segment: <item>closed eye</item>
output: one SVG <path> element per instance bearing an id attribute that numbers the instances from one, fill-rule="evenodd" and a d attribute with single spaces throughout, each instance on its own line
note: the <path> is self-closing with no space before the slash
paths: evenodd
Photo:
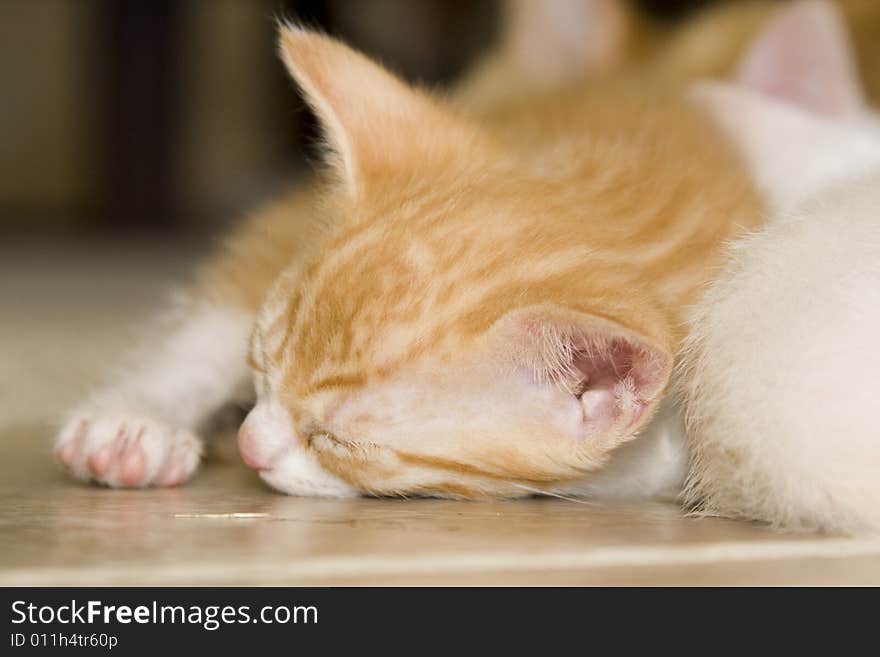
<path id="1" fill-rule="evenodd" d="M 317 451 L 326 452 L 331 452 L 338 456 L 356 457 L 362 460 L 369 454 L 378 449 L 383 449 L 378 445 L 371 442 L 355 442 L 342 439 L 330 432 L 318 427 L 311 427 L 303 432 L 306 445 Z"/>
<path id="2" fill-rule="evenodd" d="M 316 431 L 306 435 L 306 445 L 310 448 L 318 452 L 329 453 L 338 458 L 350 458 L 353 454 L 353 444 L 341 440 L 331 433 L 323 431 Z"/>

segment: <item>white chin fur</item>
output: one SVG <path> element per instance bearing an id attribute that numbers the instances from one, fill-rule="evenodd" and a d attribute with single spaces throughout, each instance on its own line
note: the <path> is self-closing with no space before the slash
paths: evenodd
<path id="1" fill-rule="evenodd" d="M 319 497 L 353 497 L 359 494 L 357 490 L 323 469 L 312 454 L 308 453 L 296 437 L 296 432 L 287 411 L 276 402 L 263 401 L 257 404 L 245 420 L 246 428 L 254 437 L 252 448 L 256 453 L 256 460 L 271 462 L 271 468 L 260 472 L 260 476 L 270 486 L 289 495 Z"/>
<path id="2" fill-rule="evenodd" d="M 311 455 L 305 452 L 294 449 L 290 449 L 281 457 L 272 469 L 260 473 L 261 478 L 270 486 L 289 495 L 312 497 L 345 498 L 357 497 L 361 494 L 353 487 L 323 470 Z"/>

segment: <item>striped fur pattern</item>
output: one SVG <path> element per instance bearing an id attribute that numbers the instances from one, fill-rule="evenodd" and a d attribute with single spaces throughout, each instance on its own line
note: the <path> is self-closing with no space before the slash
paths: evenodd
<path id="1" fill-rule="evenodd" d="M 294 462 L 316 464 L 337 484 L 376 494 L 431 494 L 457 497 L 512 496 L 589 479 L 616 447 L 632 439 L 651 417 L 669 379 L 682 311 L 716 264 L 721 245 L 760 218 L 760 206 L 736 157 L 702 114 L 674 96 L 634 94 L 614 83 L 466 112 L 403 83 L 333 39 L 287 26 L 282 31 L 281 47 L 286 63 L 326 126 L 334 186 L 328 192 L 335 223 L 308 261 L 295 264 L 280 277 L 260 310 L 252 340 L 251 363 L 257 374 L 258 404 L 241 431 L 242 452 L 272 485 L 292 493 L 303 492 L 302 475 L 292 485 L 277 473 L 302 471 Z M 279 442 L 267 436 L 281 414 L 291 434 Z"/>
<path id="2" fill-rule="evenodd" d="M 588 91 L 569 84 L 563 91 L 537 94 L 508 89 L 489 98 L 468 88 L 452 103 L 403 86 L 389 74 L 332 40 L 289 27 L 282 32 L 282 57 L 325 125 L 336 187 L 335 226 L 307 266 L 296 265 L 262 308 L 251 349 L 261 393 L 254 420 L 242 427 L 242 446 L 271 485 L 298 494 L 316 481 L 303 476 L 302 462 L 326 484 L 382 495 L 515 496 L 542 490 L 592 491 L 611 454 L 643 429 L 657 406 L 682 335 L 683 314 L 721 264 L 723 244 L 759 227 L 764 212 L 740 164 L 702 115 L 676 96 L 696 74 L 731 72 L 745 46 L 775 11 L 769 3 L 755 3 L 698 18 L 666 47 L 658 30 L 632 24 L 621 34 L 646 33 L 657 57 L 645 64 L 642 50 L 623 43 L 616 77 L 606 77 L 609 58 L 599 59 Z M 844 17 L 862 31 L 871 8 L 857 0 L 843 0 Z M 281 416 L 292 439 L 272 444 L 260 418 Z M 870 72 L 871 40 L 857 50 L 863 70 Z M 708 38 L 716 52 L 697 67 L 695 52 L 705 53 Z M 612 383 L 600 385 L 609 363 Z M 632 18 L 618 12 L 617 25 Z"/>
<path id="3" fill-rule="evenodd" d="M 131 366 L 112 387 L 73 412 L 56 441 L 59 458 L 74 475 L 113 486 L 175 485 L 190 477 L 198 464 L 200 424 L 249 377 L 241 340 L 230 338 L 227 350 L 199 336 L 209 325 L 214 336 L 241 336 L 243 324 L 253 323 L 248 350 L 257 404 L 238 434 L 242 456 L 270 485 L 287 493 L 309 495 L 438 495 L 463 498 L 609 489 L 609 479 L 632 479 L 627 462 L 649 470 L 657 459 L 677 460 L 663 441 L 644 453 L 635 450 L 664 393 L 684 332 L 685 313 L 722 266 L 726 242 L 759 228 L 765 210 L 746 167 L 717 126 L 681 92 L 697 77 L 728 74 L 777 3 L 737 3 L 705 14 L 672 35 L 609 0 L 549 0 L 541 3 L 514 2 L 507 40 L 448 98 L 410 87 L 369 60 L 332 39 L 287 25 L 281 29 L 281 55 L 325 127 L 328 165 L 317 180 L 292 191 L 245 222 L 203 270 L 168 335 L 147 342 L 148 364 Z M 873 0 L 841 0 L 869 92 L 876 91 L 874 8 Z M 530 60 L 535 45 L 523 27 L 540 23 L 540 62 Z M 524 20 L 538 5 L 558 14 Z M 166 381 L 195 382 L 186 389 L 170 389 Z M 575 29 L 577 15 L 589 17 L 582 32 Z M 225 375 L 229 386 L 204 385 Z M 616 38 L 584 45 L 599 34 Z"/>

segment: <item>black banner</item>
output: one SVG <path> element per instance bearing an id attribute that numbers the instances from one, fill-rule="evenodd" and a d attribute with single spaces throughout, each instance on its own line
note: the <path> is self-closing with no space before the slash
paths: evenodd
<path id="1" fill-rule="evenodd" d="M 827 598 L 852 598 L 853 591 L 712 589 L 528 589 L 220 588 L 67 588 L 45 589 L 2 589 L 6 632 L 0 654 L 11 655 L 76 650 L 128 654 L 171 649 L 173 655 L 185 646 L 223 650 L 283 650 L 292 654 L 306 647 L 321 649 L 322 654 L 339 654 L 352 648 L 409 648 L 405 652 L 417 654 L 443 647 L 460 652 L 476 637 L 497 646 L 546 647 L 540 654 L 551 654 L 549 645 L 579 647 L 585 653 L 610 642 L 618 650 L 641 645 L 680 645 L 710 629 L 719 643 L 727 647 L 738 638 L 789 633 L 787 640 L 831 629 L 833 622 L 843 620 L 846 634 L 839 635 L 837 641 L 854 638 L 853 630 L 873 628 L 876 591 L 856 591 L 857 600 L 831 603 Z"/>

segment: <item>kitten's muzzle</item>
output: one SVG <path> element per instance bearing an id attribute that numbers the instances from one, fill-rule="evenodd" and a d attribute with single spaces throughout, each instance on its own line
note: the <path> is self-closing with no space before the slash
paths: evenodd
<path id="1" fill-rule="evenodd" d="M 258 404 L 248 415 L 238 431 L 238 448 L 243 461 L 250 467 L 259 471 L 270 470 L 291 446 L 295 441 L 295 435 L 288 413 L 282 408 L 274 404 Z"/>
<path id="2" fill-rule="evenodd" d="M 253 433 L 243 424 L 238 433 L 238 446 L 241 457 L 246 465 L 258 471 L 266 470 L 271 468 L 271 460 L 266 458 L 261 452 Z"/>

